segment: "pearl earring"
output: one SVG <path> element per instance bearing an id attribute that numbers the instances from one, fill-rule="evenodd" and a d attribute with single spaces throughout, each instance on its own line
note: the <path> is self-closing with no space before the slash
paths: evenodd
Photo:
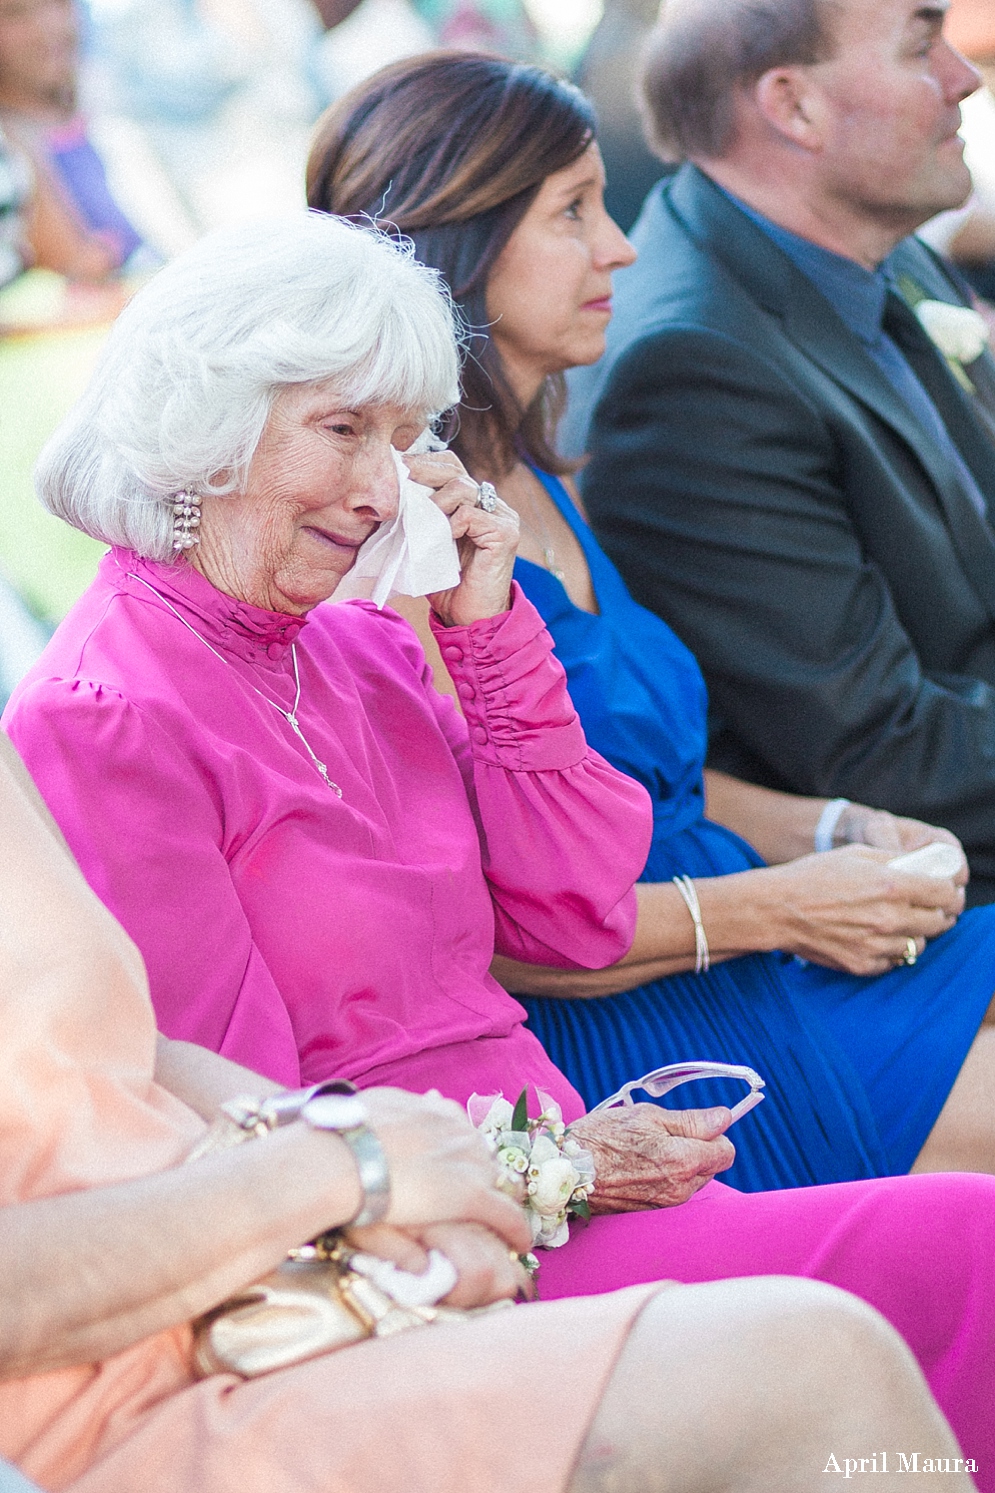
<path id="1" fill-rule="evenodd" d="M 199 542 L 199 535 L 195 532 L 200 524 L 200 498 L 195 494 L 184 490 L 173 495 L 173 549 L 178 552 L 189 549 Z"/>

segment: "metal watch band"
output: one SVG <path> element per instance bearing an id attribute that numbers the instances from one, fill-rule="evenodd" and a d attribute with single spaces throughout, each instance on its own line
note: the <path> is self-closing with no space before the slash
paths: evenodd
<path id="1" fill-rule="evenodd" d="M 353 1226 L 364 1226 L 380 1222 L 386 1215 L 390 1202 L 390 1180 L 388 1162 L 378 1139 L 371 1129 L 364 1125 L 353 1129 L 336 1131 L 350 1148 L 356 1164 L 363 1196 L 362 1206 L 351 1222 Z"/>
<path id="2" fill-rule="evenodd" d="M 319 1086 L 309 1096 L 299 1111 L 300 1117 L 314 1128 L 329 1130 L 339 1135 L 351 1150 L 357 1170 L 362 1196 L 360 1208 L 351 1221 L 352 1226 L 364 1226 L 381 1221 L 387 1213 L 390 1202 L 390 1178 L 387 1158 L 374 1132 L 367 1124 L 365 1110 L 354 1086 L 346 1082 L 333 1081 Z"/>

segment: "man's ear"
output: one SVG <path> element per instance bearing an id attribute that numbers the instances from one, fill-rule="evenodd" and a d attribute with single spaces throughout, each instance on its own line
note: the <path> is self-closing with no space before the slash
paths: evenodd
<path id="1" fill-rule="evenodd" d="M 824 107 L 822 97 L 806 68 L 789 66 L 767 70 L 753 88 L 756 108 L 769 127 L 786 141 L 802 149 L 815 152 L 821 149 L 824 141 Z"/>

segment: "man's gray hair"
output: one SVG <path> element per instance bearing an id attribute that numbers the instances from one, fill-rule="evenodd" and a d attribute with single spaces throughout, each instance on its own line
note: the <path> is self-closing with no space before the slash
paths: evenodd
<path id="1" fill-rule="evenodd" d="M 396 404 L 428 417 L 451 406 L 458 398 L 460 328 L 448 293 L 436 273 L 415 261 L 411 247 L 326 215 L 302 212 L 289 218 L 251 223 L 209 235 L 162 270 L 137 294 L 115 323 L 87 391 L 44 448 L 35 472 L 43 506 L 86 534 L 161 561 L 172 560 L 172 495 L 185 488 L 204 495 L 239 493 L 276 397 L 287 386 L 334 379 L 345 406 Z"/>
<path id="2" fill-rule="evenodd" d="M 748 87 L 773 67 L 821 62 L 832 56 L 835 45 L 830 23 L 834 0 L 664 0 L 658 21 L 646 44 L 642 82 L 644 122 L 651 149 L 665 160 L 718 159 L 727 151 L 734 134 L 736 92 Z"/>

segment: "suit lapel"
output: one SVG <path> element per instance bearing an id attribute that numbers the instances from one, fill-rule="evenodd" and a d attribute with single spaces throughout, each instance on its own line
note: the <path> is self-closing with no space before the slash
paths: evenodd
<path id="1" fill-rule="evenodd" d="M 995 615 L 995 530 L 979 515 L 956 470 L 943 457 L 865 347 L 838 316 L 830 304 L 769 237 L 697 169 L 685 166 L 677 175 L 670 193 L 671 206 L 695 243 L 705 254 L 718 257 L 729 274 L 770 314 L 778 319 L 787 338 L 827 375 L 894 430 L 914 452 L 934 488 L 967 575 Z M 976 473 L 990 510 L 995 503 L 995 446 L 982 456 L 985 471 Z M 962 452 L 968 462 L 976 466 L 978 451 Z M 976 446 L 985 441 L 979 430 Z"/>
<path id="2" fill-rule="evenodd" d="M 976 390 L 973 396 L 966 394 L 956 382 L 951 381 L 951 388 L 963 412 L 964 430 L 956 436 L 961 449 L 972 448 L 969 462 L 985 493 L 995 493 L 995 364 L 991 351 L 987 351 L 965 370 Z M 899 246 L 889 263 L 895 277 L 906 276 L 929 297 L 954 304 L 968 305 L 972 302 L 970 288 L 955 271 L 949 273 L 930 248 L 911 238 Z"/>

